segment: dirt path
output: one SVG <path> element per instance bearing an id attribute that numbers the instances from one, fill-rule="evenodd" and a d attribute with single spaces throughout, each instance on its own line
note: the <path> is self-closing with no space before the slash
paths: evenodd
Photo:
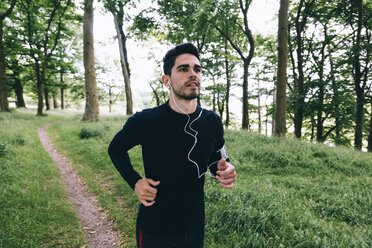
<path id="1" fill-rule="evenodd" d="M 85 185 L 82 180 L 68 162 L 67 159 L 60 154 L 55 150 L 53 145 L 49 140 L 46 129 L 50 124 L 48 124 L 38 129 L 39 137 L 44 148 L 50 155 L 59 168 L 64 185 L 67 190 L 69 198 L 74 203 L 76 214 L 85 230 L 85 238 L 89 247 L 93 248 L 110 247 L 119 247 L 119 235 L 112 228 L 112 224 L 108 219 L 105 212 L 102 211 L 98 206 L 95 197 L 89 194 Z"/>

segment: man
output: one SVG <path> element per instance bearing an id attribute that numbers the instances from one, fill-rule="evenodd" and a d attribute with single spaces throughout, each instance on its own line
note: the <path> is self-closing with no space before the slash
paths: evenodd
<path id="1" fill-rule="evenodd" d="M 138 112 L 129 118 L 123 128 L 114 138 L 109 147 L 109 154 L 115 166 L 126 181 L 134 190 L 141 203 L 137 219 L 137 244 L 139 248 L 203 248 L 204 236 L 204 180 L 208 169 L 224 188 L 232 188 L 236 177 L 235 168 L 229 162 L 224 148 L 223 127 L 220 119 L 214 112 L 203 109 L 197 105 L 197 97 L 199 96 L 202 78 L 202 70 L 200 62 L 198 49 L 191 43 L 183 43 L 168 51 L 163 60 L 164 66 L 163 84 L 169 88 L 170 98 L 168 102 L 160 106 Z M 141 177 L 132 167 L 127 151 L 136 145 L 141 145 L 146 178 Z"/>

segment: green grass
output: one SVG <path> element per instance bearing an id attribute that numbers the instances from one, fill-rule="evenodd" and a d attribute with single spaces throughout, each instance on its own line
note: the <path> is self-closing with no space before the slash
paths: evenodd
<path id="1" fill-rule="evenodd" d="M 311 144 L 291 139 L 271 138 L 246 132 L 230 131 L 226 134 L 227 146 L 233 162 L 237 168 L 239 177 L 234 191 L 222 191 L 207 183 L 207 215 L 209 219 L 207 227 L 207 239 L 211 247 L 372 247 L 372 155 L 345 148 L 333 148 L 318 144 Z"/>
<path id="2" fill-rule="evenodd" d="M 207 217 L 206 236 L 206 247 L 367 247 L 371 246 L 372 202 L 372 155 L 343 148 L 331 148 L 323 145 L 306 143 L 290 139 L 274 139 L 246 132 L 228 131 L 226 135 L 226 141 L 230 156 L 237 169 L 238 179 L 234 189 L 230 191 L 220 188 L 216 182 L 208 177 L 206 187 L 206 213 Z M 107 147 L 112 137 L 121 127 L 125 121 L 124 117 L 105 118 L 99 123 L 80 123 L 80 117 L 74 117 L 53 126 L 49 130 L 55 135 L 58 146 L 75 164 L 93 192 L 99 195 L 99 200 L 105 209 L 109 209 L 111 216 L 118 224 L 117 228 L 123 233 L 122 240 L 126 247 L 134 247 L 134 228 L 136 209 L 138 205 L 134 194 L 114 169 L 107 155 Z M 136 169 L 142 172 L 140 149 L 131 150 L 131 157 Z M 90 139 L 81 139 L 79 136 L 84 129 L 99 134 Z"/>
<path id="3" fill-rule="evenodd" d="M 207 176 L 206 189 L 206 248 L 279 247 L 372 247 L 372 155 L 346 148 L 333 148 L 319 144 L 311 144 L 291 139 L 269 138 L 243 131 L 227 131 L 225 136 L 227 147 L 232 163 L 236 166 L 238 177 L 233 191 L 221 188 L 217 182 Z M 123 180 L 112 164 L 107 154 L 108 145 L 115 133 L 120 130 L 125 121 L 125 117 L 103 117 L 99 123 L 84 123 L 80 121 L 81 116 L 75 116 L 64 120 L 50 127 L 49 131 L 59 151 L 69 158 L 86 182 L 91 192 L 97 194 L 100 205 L 109 211 L 109 215 L 116 223 L 116 227 L 121 233 L 122 247 L 135 247 L 135 221 L 138 203 L 133 191 Z M 130 151 L 132 161 L 136 169 L 143 175 L 141 151 L 138 147 Z"/>
<path id="4" fill-rule="evenodd" d="M 35 117 L 35 110 L 18 110 L 11 113 L 0 113 L 0 145 L 4 148 L 0 154 L 0 247 L 81 247 L 84 243 L 83 231 L 74 213 L 73 206 L 67 200 L 67 195 L 61 183 L 58 169 L 54 164 L 52 160 L 42 147 L 37 134 L 38 128 L 47 123 L 61 119 L 62 115 L 56 113 L 41 117 Z"/>

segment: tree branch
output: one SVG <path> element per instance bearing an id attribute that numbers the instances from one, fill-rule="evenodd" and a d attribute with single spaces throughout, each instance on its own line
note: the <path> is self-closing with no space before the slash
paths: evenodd
<path id="1" fill-rule="evenodd" d="M 0 21 L 3 21 L 12 11 L 15 5 L 16 1 L 17 0 L 12 0 L 11 5 L 4 13 L 0 15 Z"/>

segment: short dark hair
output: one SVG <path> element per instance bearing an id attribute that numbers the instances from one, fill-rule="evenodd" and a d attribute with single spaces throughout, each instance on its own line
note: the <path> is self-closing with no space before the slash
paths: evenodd
<path id="1" fill-rule="evenodd" d="M 163 59 L 163 66 L 164 74 L 170 76 L 171 74 L 171 70 L 175 63 L 177 56 L 187 53 L 194 55 L 200 62 L 200 58 L 198 48 L 193 45 L 192 43 L 188 42 L 186 42 L 178 45 L 167 52 Z"/>

